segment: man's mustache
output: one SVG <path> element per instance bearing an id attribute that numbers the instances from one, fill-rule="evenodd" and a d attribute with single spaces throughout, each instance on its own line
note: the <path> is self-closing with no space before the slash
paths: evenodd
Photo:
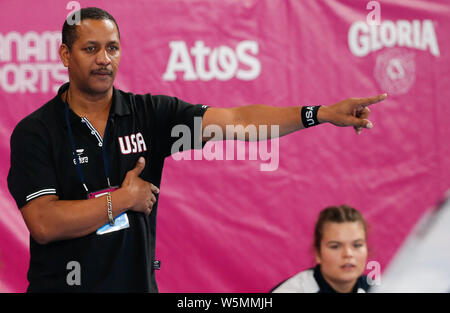
<path id="1" fill-rule="evenodd" d="M 92 74 L 111 75 L 114 73 L 110 70 L 106 69 L 95 69 L 97 70 L 92 70 L 91 73 Z"/>

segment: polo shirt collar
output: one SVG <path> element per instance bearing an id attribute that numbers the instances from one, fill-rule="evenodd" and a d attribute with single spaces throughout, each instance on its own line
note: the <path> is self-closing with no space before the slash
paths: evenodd
<path id="1" fill-rule="evenodd" d="M 116 116 L 125 116 L 131 114 L 129 106 L 121 94 L 120 91 L 113 87 L 113 99 L 111 108 L 110 113 L 110 119 Z M 64 110 L 65 103 L 61 98 L 62 93 L 68 90 L 70 84 L 71 83 L 67 82 L 60 87 L 58 91 L 57 97 L 58 105 Z M 74 121 L 79 121 L 79 118 L 71 109 L 69 117 L 71 123 L 76 122 Z"/>

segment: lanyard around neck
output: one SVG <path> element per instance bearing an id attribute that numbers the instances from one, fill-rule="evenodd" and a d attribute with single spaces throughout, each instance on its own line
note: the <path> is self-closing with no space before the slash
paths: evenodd
<path id="1" fill-rule="evenodd" d="M 67 101 L 67 97 L 66 95 L 65 106 L 65 117 L 69 136 L 72 148 L 72 152 L 74 157 L 78 175 L 83 186 L 85 190 L 89 193 L 83 174 L 82 168 L 76 151 L 75 143 L 70 122 L 69 115 L 69 105 Z M 102 153 L 104 169 L 107 181 L 108 187 L 111 188 L 110 180 L 109 175 L 109 170 L 107 154 L 106 149 L 106 136 L 108 128 L 108 123 L 107 123 L 103 139 L 102 149 Z"/>

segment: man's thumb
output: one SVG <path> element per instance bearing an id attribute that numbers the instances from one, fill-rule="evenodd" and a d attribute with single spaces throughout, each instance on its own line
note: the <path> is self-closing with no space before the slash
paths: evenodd
<path id="1" fill-rule="evenodd" d="M 138 176 L 142 171 L 145 167 L 145 159 L 144 157 L 140 157 L 137 162 L 135 167 L 132 171 L 136 173 L 136 176 Z"/>
<path id="2" fill-rule="evenodd" d="M 365 129 L 369 129 L 373 128 L 373 124 L 368 120 L 367 119 L 363 119 L 364 125 L 363 127 L 367 128 Z"/>
<path id="3" fill-rule="evenodd" d="M 352 126 L 359 128 L 364 128 L 369 129 L 373 128 L 373 124 L 368 120 L 367 119 L 363 119 L 353 118 L 352 121 Z"/>

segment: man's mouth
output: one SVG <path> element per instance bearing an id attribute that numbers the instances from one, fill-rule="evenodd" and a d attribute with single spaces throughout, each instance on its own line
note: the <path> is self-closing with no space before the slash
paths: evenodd
<path id="1" fill-rule="evenodd" d="M 104 70 L 95 70 L 91 72 L 91 74 L 96 75 L 106 76 L 110 76 L 112 75 L 112 71 Z"/>

